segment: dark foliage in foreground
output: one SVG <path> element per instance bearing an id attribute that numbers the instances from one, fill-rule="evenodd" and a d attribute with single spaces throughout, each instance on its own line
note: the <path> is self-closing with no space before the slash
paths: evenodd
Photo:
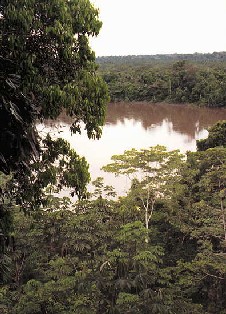
<path id="1" fill-rule="evenodd" d="M 0 304 L 2 312 L 6 314 L 81 313 L 100 314 L 121 313 L 192 314 L 224 314 L 226 307 L 226 271 L 225 258 L 226 250 L 225 189 L 226 149 L 216 143 L 216 147 L 196 152 L 188 152 L 186 160 L 177 151 L 167 152 L 164 147 L 158 146 L 138 151 L 134 149 L 127 151 L 122 155 L 113 156 L 112 163 L 106 166 L 105 170 L 120 174 L 133 173 L 134 177 L 127 195 L 116 200 L 110 198 L 115 194 L 110 186 L 104 186 L 102 178 L 95 179 L 92 199 L 79 201 L 73 204 L 66 198 L 57 198 L 48 193 L 44 210 L 41 209 L 31 216 L 25 216 L 15 207 L 13 241 L 8 244 L 8 251 L 4 258 L 4 269 L 0 291 Z M 141 179 L 136 178 L 136 174 L 144 173 Z"/>

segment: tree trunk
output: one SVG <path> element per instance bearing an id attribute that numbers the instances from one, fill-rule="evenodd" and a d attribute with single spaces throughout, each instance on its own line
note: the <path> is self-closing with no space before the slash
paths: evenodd
<path id="1" fill-rule="evenodd" d="M 221 198 L 221 206 L 222 218 L 224 233 L 224 238 L 226 242 L 226 222 L 224 208 L 223 202 L 223 198 Z"/>
<path id="2" fill-rule="evenodd" d="M 147 231 L 147 235 L 145 237 L 145 243 L 148 243 L 149 241 L 148 235 L 149 225 L 148 209 L 146 206 L 145 208 L 145 226 Z"/>

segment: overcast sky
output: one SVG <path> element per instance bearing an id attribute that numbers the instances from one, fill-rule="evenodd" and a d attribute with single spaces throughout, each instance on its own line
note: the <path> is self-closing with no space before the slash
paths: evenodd
<path id="1" fill-rule="evenodd" d="M 226 0 L 90 0 L 94 5 L 100 9 L 100 18 L 104 24 L 98 37 L 91 40 L 91 45 L 97 56 L 122 55 L 127 55 L 177 53 L 184 53 L 226 51 Z"/>

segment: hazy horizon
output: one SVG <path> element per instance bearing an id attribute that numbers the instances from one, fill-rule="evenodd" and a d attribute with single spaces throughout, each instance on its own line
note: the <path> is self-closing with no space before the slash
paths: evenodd
<path id="1" fill-rule="evenodd" d="M 226 49 L 222 51 L 205 52 L 201 52 L 187 53 L 176 53 L 178 52 L 172 53 L 164 53 L 148 54 L 136 54 L 120 55 L 100 55 L 96 56 L 97 58 L 108 57 L 120 57 L 137 56 L 153 56 L 162 55 L 160 56 L 169 55 L 196 55 L 194 54 L 201 55 L 209 54 L 220 53 L 226 53 Z"/>

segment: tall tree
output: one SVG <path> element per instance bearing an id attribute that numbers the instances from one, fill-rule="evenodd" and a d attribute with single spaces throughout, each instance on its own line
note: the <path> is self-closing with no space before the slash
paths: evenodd
<path id="1" fill-rule="evenodd" d="M 113 163 L 107 165 L 103 167 L 104 171 L 116 173 L 114 174 L 119 175 L 119 174 L 128 175 L 131 179 L 131 193 L 133 197 L 140 200 L 140 206 L 144 213 L 144 221 L 146 230 L 148 231 L 150 222 L 154 211 L 157 200 L 163 198 L 170 198 L 173 190 L 172 189 L 173 184 L 177 179 L 182 160 L 182 156 L 178 150 L 168 152 L 165 147 L 158 145 L 147 149 L 142 149 L 138 151 L 134 149 L 127 151 L 125 151 L 123 155 L 116 155 L 112 156 Z M 148 236 L 145 237 L 145 242 L 148 242 Z"/>
<path id="2" fill-rule="evenodd" d="M 10 212 L 10 208 L 16 204 L 22 206 L 26 211 L 46 205 L 45 190 L 51 185 L 55 185 L 59 189 L 65 186 L 73 188 L 73 193 L 82 198 L 85 191 L 85 185 L 89 182 L 88 166 L 85 160 L 77 155 L 65 141 L 58 139 L 54 141 L 49 136 L 45 139 L 39 138 L 35 125 L 38 119 L 41 121 L 45 118 L 55 119 L 63 111 L 74 119 L 70 129 L 72 133 L 80 132 L 83 125 L 89 138 L 100 138 L 105 115 L 105 107 L 108 97 L 106 85 L 96 72 L 95 55 L 89 45 L 89 37 L 98 35 L 102 24 L 98 18 L 98 12 L 88 0 L 73 0 L 69 1 L 59 0 L 48 1 L 44 0 L 2 0 L 0 4 L 0 172 L 9 175 L 12 180 L 7 181 L 7 186 L 0 186 L 0 211 L 1 219 Z M 3 239 L 8 241 L 9 231 L 5 226 L 1 226 L 4 231 Z"/>
<path id="3" fill-rule="evenodd" d="M 36 131 L 35 124 L 37 119 L 49 118 L 54 119 L 63 111 L 74 119 L 70 129 L 72 133 L 81 132 L 81 124 L 86 130 L 89 138 L 99 138 L 104 121 L 106 103 L 108 99 L 106 85 L 96 73 L 97 67 L 95 61 L 95 55 L 89 46 L 89 37 L 98 35 L 101 25 L 98 16 L 98 12 L 88 0 L 74 0 L 70 1 L 56 0 L 49 2 L 44 0 L 34 1 L 23 0 L 19 2 L 14 0 L 1 1 L 0 12 L 0 55 L 2 63 L 0 69 L 0 82 L 1 86 L 0 97 L 0 171 L 9 175 L 10 171 L 20 172 L 20 179 L 33 162 L 31 159 L 42 160 L 42 152 L 50 148 L 41 144 Z"/>
<path id="4" fill-rule="evenodd" d="M 177 270 L 180 278 L 181 276 L 180 285 L 187 294 L 189 294 L 194 301 L 202 304 L 208 313 L 222 313 L 225 306 L 225 289 L 226 281 L 225 276 L 226 272 L 225 261 L 226 217 L 225 205 L 225 190 L 226 178 L 225 174 L 226 152 L 225 148 L 221 147 L 216 147 L 198 152 L 188 152 L 186 162 L 182 171 L 181 184 L 175 194 L 173 200 L 173 210 L 177 218 L 174 222 L 184 234 L 184 243 L 186 243 L 186 239 L 193 242 L 192 246 L 189 250 L 190 257 L 186 260 L 182 259 L 177 263 Z"/>

